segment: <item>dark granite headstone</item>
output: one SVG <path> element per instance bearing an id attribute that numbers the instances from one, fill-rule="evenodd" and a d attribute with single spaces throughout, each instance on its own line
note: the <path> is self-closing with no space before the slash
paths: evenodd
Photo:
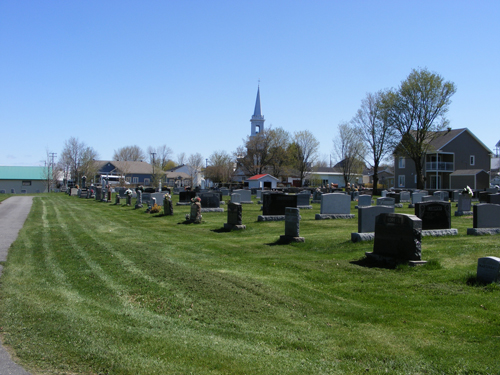
<path id="1" fill-rule="evenodd" d="M 421 260 L 422 221 L 414 215 L 399 214 L 391 213 L 382 213 L 376 217 L 375 230 L 375 237 L 374 241 L 373 254 L 384 257 L 392 258 L 403 261 L 417 261 Z"/>
<path id="2" fill-rule="evenodd" d="M 192 198 L 193 198 L 196 196 L 196 192 L 192 191 L 180 191 L 179 194 L 179 202 L 190 202 Z"/>
<path id="3" fill-rule="evenodd" d="M 201 200 L 201 206 L 204 208 L 219 208 L 220 206 L 220 193 L 216 192 L 218 193 L 202 193 L 198 194 Z"/>
<path id="4" fill-rule="evenodd" d="M 451 205 L 449 202 L 439 201 L 430 201 L 426 202 L 415 203 L 415 215 L 422 220 L 422 230 L 447 229 L 451 229 Z"/>
<path id="5" fill-rule="evenodd" d="M 500 205 L 494 204 L 481 203 L 473 206 L 473 228 L 500 228 Z"/>
<path id="6" fill-rule="evenodd" d="M 239 203 L 229 203 L 228 206 L 228 214 L 227 221 L 228 219 L 228 224 L 235 225 L 242 225 L 242 205 Z"/>
<path id="7" fill-rule="evenodd" d="M 489 257 L 478 258 L 477 273 L 477 277 L 478 281 L 486 283 L 490 283 L 500 281 L 500 258 L 491 256 Z"/>
<path id="8" fill-rule="evenodd" d="M 280 237 L 280 242 L 303 242 L 305 241 L 303 237 L 300 237 L 300 209 L 292 207 L 287 207 L 285 211 L 285 235 Z"/>
<path id="9" fill-rule="evenodd" d="M 496 193 L 498 194 L 489 194 L 488 197 L 488 203 L 493 204 L 500 204 L 500 194 Z"/>
<path id="10" fill-rule="evenodd" d="M 396 204 L 400 203 L 401 199 L 400 198 L 400 193 L 389 193 L 388 192 L 387 197 L 392 198 L 394 199 L 394 203 Z"/>
<path id="11" fill-rule="evenodd" d="M 285 211 L 286 207 L 297 207 L 297 195 L 289 195 L 278 193 L 271 194 L 262 194 L 263 206 L 263 215 L 285 215 Z"/>
<path id="12" fill-rule="evenodd" d="M 488 197 L 490 194 L 489 192 L 485 191 L 480 191 L 478 194 L 478 196 L 479 202 L 484 203 L 488 203 Z"/>

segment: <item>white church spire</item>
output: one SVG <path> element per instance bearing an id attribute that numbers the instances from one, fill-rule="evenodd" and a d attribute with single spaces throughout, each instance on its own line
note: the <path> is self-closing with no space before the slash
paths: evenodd
<path id="1" fill-rule="evenodd" d="M 252 137 L 264 131 L 264 122 L 265 120 L 261 110 L 260 90 L 260 86 L 259 84 L 258 89 L 257 96 L 255 106 L 254 113 L 250 121 L 251 123 L 251 137 Z"/>

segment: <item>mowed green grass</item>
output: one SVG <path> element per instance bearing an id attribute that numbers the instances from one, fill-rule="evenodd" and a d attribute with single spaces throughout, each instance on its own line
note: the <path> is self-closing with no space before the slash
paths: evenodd
<path id="1" fill-rule="evenodd" d="M 228 213 L 203 213 L 203 224 L 181 224 L 190 207 L 174 206 L 174 217 L 146 213 L 142 209 L 55 194 L 34 198 L 33 208 L 18 239 L 11 247 L 1 280 L 0 297 L 0 327 L 4 342 L 23 366 L 35 374 L 383 374 L 500 374 L 500 286 L 475 284 L 477 259 L 483 256 L 500 256 L 500 236 L 466 236 L 466 227 L 472 227 L 472 217 L 452 218 L 452 227 L 459 229 L 459 236 L 422 239 L 423 259 L 432 261 L 426 266 L 386 268 L 373 266 L 365 261 L 364 253 L 372 250 L 373 242 L 350 243 L 350 232 L 357 232 L 357 220 L 314 220 L 320 204 L 313 204 L 313 210 L 301 210 L 301 235 L 307 239 L 305 243 L 282 245 L 277 241 L 284 232 L 284 222 L 257 222 L 260 204 L 243 205 L 245 231 L 221 232 Z M 413 213 L 411 209 L 403 208 L 396 212 Z"/>

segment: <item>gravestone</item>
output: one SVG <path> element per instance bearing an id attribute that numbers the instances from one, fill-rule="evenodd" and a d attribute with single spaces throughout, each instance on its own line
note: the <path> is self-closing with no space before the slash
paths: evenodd
<path id="1" fill-rule="evenodd" d="M 444 191 L 436 191 L 433 193 L 433 197 L 434 196 L 436 200 L 440 201 L 444 201 L 445 199 Z"/>
<path id="2" fill-rule="evenodd" d="M 411 196 L 411 204 L 407 207 L 412 208 L 414 208 L 414 206 L 417 202 L 418 203 L 422 202 L 423 197 L 425 196 L 424 193 L 418 192 L 414 192 Z"/>
<path id="3" fill-rule="evenodd" d="M 484 203 L 481 203 L 473 206 L 473 228 L 500 228 L 500 205 Z"/>
<path id="4" fill-rule="evenodd" d="M 388 191 L 387 190 L 383 190 L 381 193 L 381 197 L 387 197 Z"/>
<path id="5" fill-rule="evenodd" d="M 243 204 L 249 204 L 253 203 L 252 199 L 251 198 L 251 191 L 249 190 L 239 189 L 233 191 L 233 194 L 240 194 L 240 203 Z"/>
<path id="6" fill-rule="evenodd" d="M 119 194 L 116 194 L 115 199 L 115 205 L 119 205 L 120 203 L 120 199 L 121 199 Z"/>
<path id="7" fill-rule="evenodd" d="M 142 192 L 142 204 L 148 206 L 153 206 L 152 199 L 151 193 Z"/>
<path id="8" fill-rule="evenodd" d="M 376 203 L 377 201 L 377 205 L 387 206 L 391 206 L 394 207 L 395 205 L 395 199 L 391 197 L 380 197 L 382 198 L 377 198 Z"/>
<path id="9" fill-rule="evenodd" d="M 488 203 L 488 197 L 490 194 L 489 192 L 485 191 L 480 191 L 478 194 L 478 198 L 480 203 Z"/>
<path id="10" fill-rule="evenodd" d="M 71 188 L 70 193 L 71 196 L 77 196 L 78 194 L 78 190 L 80 189 L 75 188 Z M 14 191 L 12 192 L 15 193 Z M 15 189 L 11 189 L 13 190 Z"/>
<path id="11" fill-rule="evenodd" d="M 242 224 L 242 205 L 239 203 L 230 202 L 228 205 L 228 210 L 227 223 L 224 224 L 224 230 L 239 230 L 246 229 L 246 226 Z"/>
<path id="12" fill-rule="evenodd" d="M 95 200 L 100 201 L 102 198 L 102 187 L 96 187 Z M 71 190 L 73 190 L 72 188 Z"/>
<path id="13" fill-rule="evenodd" d="M 192 203 L 191 206 L 189 220 L 191 223 L 195 223 L 197 224 L 201 223 L 202 219 L 201 210 L 202 208 L 200 202 L 194 202 L 196 203 Z"/>
<path id="14" fill-rule="evenodd" d="M 406 191 L 402 191 L 400 194 L 400 202 L 410 202 L 411 200 L 411 196 L 410 192 Z"/>
<path id="15" fill-rule="evenodd" d="M 190 205 L 191 203 L 191 199 L 195 198 L 196 196 L 196 192 L 192 191 L 179 191 L 179 200 L 177 203 L 177 205 Z"/>
<path id="16" fill-rule="evenodd" d="M 477 272 L 477 280 L 484 283 L 491 283 L 500 281 L 500 258 L 491 256 L 478 259 Z"/>
<path id="17" fill-rule="evenodd" d="M 455 211 L 455 216 L 457 216 L 472 215 L 473 213 L 471 209 L 472 198 L 467 194 L 459 194 L 458 196 L 457 211 Z"/>
<path id="18" fill-rule="evenodd" d="M 170 195 L 164 195 L 163 204 L 164 211 L 164 215 L 171 216 L 173 215 L 173 204 Z"/>
<path id="19" fill-rule="evenodd" d="M 499 189 L 496 187 L 492 187 L 494 188 L 487 188 L 486 191 L 487 192 L 490 194 L 495 194 L 499 193 Z"/>
<path id="20" fill-rule="evenodd" d="M 258 221 L 277 221 L 285 219 L 285 209 L 288 207 L 297 207 L 297 195 L 289 195 L 281 193 L 267 193 L 262 195 L 263 204 L 262 207 L 263 214 L 258 216 Z"/>
<path id="21" fill-rule="evenodd" d="M 236 203 L 240 204 L 241 202 L 241 195 L 239 194 L 234 193 L 232 194 L 231 195 L 231 203 Z"/>
<path id="22" fill-rule="evenodd" d="M 306 192 L 298 194 L 297 195 L 297 207 L 303 209 L 312 209 L 312 207 L 310 204 L 310 195 L 309 191 L 306 191 Z"/>
<path id="23" fill-rule="evenodd" d="M 451 203 L 442 201 L 431 201 L 427 202 L 420 202 L 415 205 L 415 215 L 422 220 L 422 228 L 424 232 L 423 235 L 433 235 L 456 234 L 456 229 L 452 230 L 452 232 L 437 232 L 436 230 L 451 230 Z M 425 233 L 425 231 L 436 231 L 434 232 Z"/>
<path id="24" fill-rule="evenodd" d="M 328 193 L 321 195 L 321 203 L 320 214 L 316 214 L 315 217 L 316 220 L 330 219 L 351 219 L 356 216 L 350 213 L 351 203 L 351 199 L 349 195 L 340 193 Z"/>
<path id="25" fill-rule="evenodd" d="M 459 197 L 461 194 L 461 192 L 457 190 L 456 190 L 452 192 L 451 199 L 452 202 L 458 202 L 459 198 Z"/>
<path id="26" fill-rule="evenodd" d="M 321 199 L 321 194 L 322 196 L 323 192 L 319 190 L 315 190 L 313 193 L 313 197 L 312 199 L 314 203 L 320 203 Z"/>
<path id="27" fill-rule="evenodd" d="M 128 194 L 126 198 L 126 202 L 127 206 L 131 206 L 132 200 L 132 194 Z"/>
<path id="28" fill-rule="evenodd" d="M 392 192 L 393 193 L 388 193 L 386 197 L 389 198 L 393 198 L 394 200 L 394 204 L 396 204 L 400 203 L 401 199 L 401 197 L 400 193 L 396 193 Z"/>
<path id="29" fill-rule="evenodd" d="M 256 193 L 256 198 L 259 200 L 261 200 L 262 192 L 262 190 L 257 190 Z"/>
<path id="30" fill-rule="evenodd" d="M 500 194 L 489 194 L 488 197 L 488 203 L 493 204 L 500 204 Z"/>
<path id="31" fill-rule="evenodd" d="M 305 239 L 302 237 L 300 237 L 300 208 L 287 207 L 285 210 L 285 235 L 280 237 L 280 242 L 288 243 L 293 242 L 305 242 Z"/>
<path id="32" fill-rule="evenodd" d="M 362 207 L 371 206 L 372 198 L 370 195 L 360 195 L 358 198 L 358 204 L 357 208 Z"/>
<path id="33" fill-rule="evenodd" d="M 379 206 L 360 207 L 358 211 L 358 233 L 370 233 L 375 231 L 375 220 L 377 216 L 383 213 L 394 213 L 394 206 L 385 206 L 377 205 Z"/>
<path id="34" fill-rule="evenodd" d="M 156 193 L 151 193 L 151 199 L 155 199 L 155 201 L 158 206 L 163 206 L 164 199 L 165 193 L 161 192 L 154 192 Z"/>
<path id="35" fill-rule="evenodd" d="M 359 191 L 355 191 L 351 192 L 351 200 L 355 201 L 358 200 L 359 195 L 360 195 Z"/>
<path id="36" fill-rule="evenodd" d="M 438 201 L 437 197 L 436 197 L 433 195 L 426 195 L 422 197 L 422 202 L 434 201 Z"/>
<path id="37" fill-rule="evenodd" d="M 229 196 L 230 194 L 230 193 L 229 189 L 225 188 L 221 188 L 220 191 L 222 194 L 222 196 Z"/>
<path id="38" fill-rule="evenodd" d="M 137 196 L 136 200 L 135 209 L 141 208 L 143 207 L 142 194 L 143 194 L 141 190 L 137 190 Z"/>
<path id="39" fill-rule="evenodd" d="M 225 210 L 222 208 L 220 208 L 220 194 L 218 193 L 200 193 L 198 196 L 200 197 L 201 201 L 200 203 L 202 208 L 202 212 L 222 212 Z"/>
<path id="40" fill-rule="evenodd" d="M 367 256 L 380 260 L 393 260 L 397 262 L 409 262 L 414 265 L 426 263 L 421 261 L 422 221 L 414 215 L 387 213 L 383 213 L 377 216 L 375 226 L 375 235 L 373 253 L 366 253 Z"/>

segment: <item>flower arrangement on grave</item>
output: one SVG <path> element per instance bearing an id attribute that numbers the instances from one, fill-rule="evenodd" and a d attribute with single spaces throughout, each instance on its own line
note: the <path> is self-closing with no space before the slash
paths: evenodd
<path id="1" fill-rule="evenodd" d="M 141 185 L 137 187 L 136 190 L 137 191 L 144 191 L 144 187 Z"/>
<path id="2" fill-rule="evenodd" d="M 160 211 L 160 205 L 159 207 L 156 203 L 151 207 L 150 212 L 151 213 L 159 213 Z"/>
<path id="3" fill-rule="evenodd" d="M 193 198 L 192 197 L 191 202 L 194 204 L 201 202 L 201 198 L 197 196 Z"/>
<path id="4" fill-rule="evenodd" d="M 130 196 L 132 196 L 133 192 L 131 189 L 127 189 L 125 192 L 125 195 Z"/>
<path id="5" fill-rule="evenodd" d="M 171 195 L 168 193 L 167 192 L 164 196 L 164 200 L 170 200 L 171 199 Z"/>
<path id="6" fill-rule="evenodd" d="M 465 195 L 469 195 L 470 198 L 472 198 L 473 194 L 473 192 L 469 186 L 467 186 L 462 190 L 462 194 Z"/>

